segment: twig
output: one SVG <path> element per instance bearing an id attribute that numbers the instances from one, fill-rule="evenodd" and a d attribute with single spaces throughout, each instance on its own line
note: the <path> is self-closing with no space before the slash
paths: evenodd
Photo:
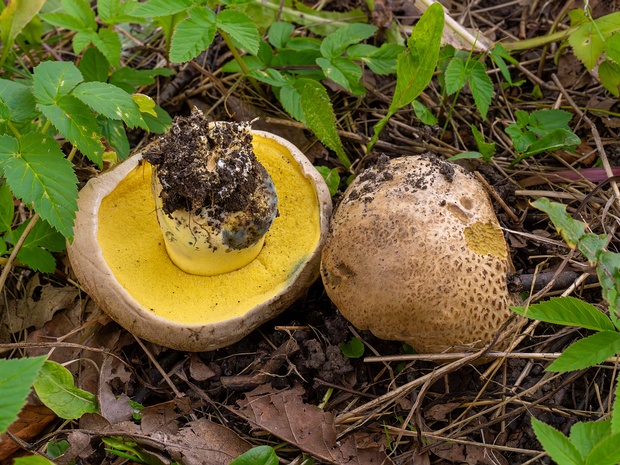
<path id="1" fill-rule="evenodd" d="M 27 225 L 19 239 L 15 245 L 13 250 L 0 275 L 0 290 L 2 290 L 10 272 L 14 261 L 15 261 L 18 253 L 26 239 L 29 233 L 31 232 L 39 218 L 38 212 L 32 216 L 28 225 Z"/>

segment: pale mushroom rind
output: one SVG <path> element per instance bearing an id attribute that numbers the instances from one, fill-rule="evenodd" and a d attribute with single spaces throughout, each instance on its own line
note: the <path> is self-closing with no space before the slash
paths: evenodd
<path id="1" fill-rule="evenodd" d="M 457 165 L 429 157 L 413 156 L 384 161 L 361 173 L 348 188 L 334 215 L 330 232 L 323 252 L 321 274 L 328 294 L 345 318 L 359 329 L 368 329 L 380 338 L 408 343 L 421 353 L 436 353 L 459 350 L 468 347 L 480 347 L 490 342 L 497 331 L 513 315 L 508 306 L 520 304 L 519 297 L 510 293 L 506 286 L 508 273 L 514 272 L 508 249 L 490 200 L 482 185 L 469 173 Z"/>

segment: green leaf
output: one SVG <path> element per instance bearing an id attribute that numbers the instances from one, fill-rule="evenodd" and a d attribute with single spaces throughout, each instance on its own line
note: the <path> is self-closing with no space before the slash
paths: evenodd
<path id="1" fill-rule="evenodd" d="M 544 110 L 536 110 L 529 114 L 529 125 L 547 131 L 555 129 L 568 129 L 568 124 L 571 120 L 573 116 L 572 114 L 566 111 L 557 109 L 546 109 Z"/>
<path id="2" fill-rule="evenodd" d="M 575 31 L 571 33 L 568 39 L 569 44 L 573 47 L 574 53 L 586 66 L 589 70 L 593 69 L 596 65 L 605 48 L 605 40 L 615 31 L 620 30 L 620 13 L 611 13 L 595 20 L 595 26 L 589 20 L 580 25 Z"/>
<path id="3" fill-rule="evenodd" d="M 101 166 L 104 147 L 100 139 L 99 129 L 95 115 L 92 112 L 86 105 L 76 98 L 70 95 L 66 95 L 58 99 L 54 105 L 37 105 L 41 111 L 51 122 L 62 135 L 73 144 L 85 155 L 93 162 Z"/>
<path id="4" fill-rule="evenodd" d="M 616 63 L 620 63 L 620 33 L 615 33 L 606 39 L 605 44 L 605 51 L 606 57 Z"/>
<path id="5" fill-rule="evenodd" d="M 504 78 L 510 85 L 514 85 L 511 76 L 510 71 L 506 62 L 507 61 L 514 65 L 518 65 L 518 61 L 513 58 L 503 46 L 501 43 L 497 43 L 491 51 L 490 56 L 493 61 L 497 66 L 502 74 Z"/>
<path id="6" fill-rule="evenodd" d="M 208 48 L 213 41 L 216 30 L 216 16 L 211 10 L 201 7 L 194 7 L 189 12 L 189 17 L 178 24 L 172 38 L 170 53 L 170 60 L 179 63 L 191 60 L 197 56 L 203 51 Z"/>
<path id="7" fill-rule="evenodd" d="M 475 61 L 470 66 L 468 79 L 469 85 L 475 104 L 483 119 L 485 120 L 491 103 L 494 91 L 493 83 L 487 74 L 485 66 L 480 61 Z"/>
<path id="8" fill-rule="evenodd" d="M 487 162 L 491 160 L 495 152 L 495 143 L 489 143 L 485 141 L 484 137 L 475 125 L 472 124 L 471 126 L 472 133 L 478 149 L 481 154 L 483 159 Z"/>
<path id="9" fill-rule="evenodd" d="M 344 52 L 348 46 L 358 43 L 372 36 L 376 32 L 377 27 L 372 25 L 360 23 L 353 23 L 339 29 L 325 37 L 321 44 L 320 49 L 322 55 L 326 58 L 331 58 L 340 57 Z"/>
<path id="10" fill-rule="evenodd" d="M 226 9 L 221 12 L 217 17 L 216 22 L 216 27 L 227 33 L 235 46 L 246 51 L 256 56 L 259 50 L 260 36 L 257 28 L 253 21 L 245 14 L 239 11 Z"/>
<path id="11" fill-rule="evenodd" d="M 10 51 L 18 35 L 23 31 L 26 26 L 38 13 L 46 0 L 12 0 L 4 9 L 0 15 L 0 38 L 3 46 L 2 61 Z"/>
<path id="12" fill-rule="evenodd" d="M 168 16 L 181 12 L 190 8 L 193 4 L 192 0 L 149 0 L 146 2 L 141 4 L 132 11 L 135 16 L 148 17 Z"/>
<path id="13" fill-rule="evenodd" d="M 620 443 L 620 433 L 609 436 L 597 444 L 586 458 L 585 465 L 617 465 L 620 461 L 620 447 L 618 447 Z"/>
<path id="14" fill-rule="evenodd" d="M 145 123 L 142 119 L 138 105 L 133 100 L 131 95 L 114 85 L 103 82 L 86 82 L 77 86 L 72 94 L 95 111 L 110 119 L 121 120 L 125 122 L 130 128 L 140 127 L 144 127 Z"/>
<path id="15" fill-rule="evenodd" d="M 609 303 L 610 315 L 616 328 L 620 329 L 620 254 L 614 252 L 602 251 L 598 254 L 597 273 L 602 289 L 603 298 Z"/>
<path id="16" fill-rule="evenodd" d="M 57 415 L 61 418 L 71 420 L 80 418 L 84 413 L 98 413 L 98 408 L 96 398 L 93 394 L 75 387 L 73 378 L 70 372 L 60 364 L 50 361 L 46 361 L 43 365 L 34 383 L 34 388 L 41 401 Z"/>
<path id="17" fill-rule="evenodd" d="M 390 106 L 390 113 L 411 103 L 426 88 L 432 77 L 437 64 L 444 23 L 444 9 L 439 3 L 433 3 L 424 13 L 414 28 L 408 42 L 408 51 L 398 56 L 397 81 L 394 96 Z"/>
<path id="18" fill-rule="evenodd" d="M 527 156 L 529 156 L 544 152 L 548 152 L 556 150 L 575 146 L 580 144 L 581 142 L 580 138 L 569 129 L 562 128 L 558 128 L 550 131 L 545 134 L 537 140 L 530 144 L 523 156 L 519 157 L 515 163 Z"/>
<path id="19" fill-rule="evenodd" d="M 360 81 L 362 77 L 362 69 L 350 59 L 343 57 L 337 57 L 332 59 L 318 58 L 316 61 L 323 71 L 325 76 L 343 87 L 355 95 L 364 95 L 366 91 L 364 86 Z"/>
<path id="20" fill-rule="evenodd" d="M 0 186 L 0 233 L 10 230 L 12 225 L 15 208 L 12 193 L 7 183 L 3 182 Z"/>
<path id="21" fill-rule="evenodd" d="M 25 403 L 27 395 L 29 394 L 31 386 L 46 358 L 45 356 L 31 358 L 5 359 L 0 359 L 0 434 L 4 433 L 7 429 L 17 418 L 19 412 Z"/>
<path id="22" fill-rule="evenodd" d="M 284 48 L 286 45 L 291 35 L 294 31 L 294 25 L 290 23 L 278 21 L 273 23 L 270 27 L 268 33 L 268 40 L 271 45 L 276 48 Z"/>
<path id="23" fill-rule="evenodd" d="M 14 459 L 14 465 L 53 465 L 55 464 L 44 457 L 35 455 L 31 455 L 33 456 L 19 457 Z"/>
<path id="24" fill-rule="evenodd" d="M 110 70 L 110 64 L 102 53 L 95 48 L 88 48 L 83 54 L 78 67 L 85 81 L 89 82 L 94 81 L 106 82 L 108 79 L 108 74 Z"/>
<path id="25" fill-rule="evenodd" d="M 70 14 L 63 12 L 58 12 L 56 13 L 41 14 L 41 19 L 46 22 L 50 24 L 59 28 L 77 31 L 92 30 L 97 26 L 89 23 L 83 23 L 80 19 L 70 15 Z"/>
<path id="26" fill-rule="evenodd" d="M 451 95 L 461 90 L 467 81 L 467 71 L 465 63 L 458 57 L 454 57 L 449 63 L 444 73 L 445 91 L 447 95 Z"/>
<path id="27" fill-rule="evenodd" d="M 257 446 L 249 450 L 230 462 L 230 465 L 279 465 L 279 460 L 274 449 L 270 446 Z"/>
<path id="28" fill-rule="evenodd" d="M 328 187 L 331 196 L 333 196 L 337 193 L 340 183 L 340 176 L 336 168 L 332 169 L 325 166 L 315 166 L 316 169 L 321 175 L 324 179 Z"/>
<path id="29" fill-rule="evenodd" d="M 72 43 L 73 50 L 76 55 L 78 55 L 84 50 L 91 45 L 97 36 L 96 31 L 90 30 L 84 30 L 76 33 L 73 38 Z"/>
<path id="30" fill-rule="evenodd" d="M 61 440 L 59 441 L 52 441 L 48 442 L 46 450 L 46 454 L 53 459 L 54 459 L 60 456 L 70 448 L 70 443 L 66 440 Z"/>
<path id="31" fill-rule="evenodd" d="M 620 374 L 616 380 L 615 397 L 614 402 L 612 407 L 611 424 L 611 428 L 612 434 L 620 434 Z"/>
<path id="32" fill-rule="evenodd" d="M 155 110 L 157 116 L 153 116 L 147 113 L 143 113 L 143 117 L 148 127 L 148 131 L 152 133 L 161 134 L 168 130 L 172 124 L 172 119 L 170 116 L 165 110 L 156 105 Z"/>
<path id="33" fill-rule="evenodd" d="M 53 273 L 56 268 L 56 261 L 54 257 L 50 252 L 38 247 L 21 247 L 17 255 L 17 259 L 26 266 L 35 271 L 45 273 Z"/>
<path id="34" fill-rule="evenodd" d="M 585 224 L 572 218 L 566 211 L 566 205 L 550 201 L 546 198 L 542 198 L 532 202 L 532 206 L 544 212 L 549 216 L 555 227 L 569 247 L 574 248 L 585 233 Z"/>
<path id="35" fill-rule="evenodd" d="M 34 119 L 37 113 L 36 106 L 36 102 L 30 85 L 26 85 L 21 82 L 0 79 L 0 97 L 8 107 L 10 111 L 10 119 L 14 122 L 20 123 Z"/>
<path id="36" fill-rule="evenodd" d="M 155 76 L 170 76 L 174 74 L 172 70 L 165 68 L 158 68 L 146 70 L 139 70 L 126 66 L 115 70 L 110 76 L 109 83 L 117 86 L 129 93 L 135 92 L 135 87 L 151 85 L 155 82 Z"/>
<path id="37" fill-rule="evenodd" d="M 564 350 L 560 357 L 547 367 L 547 371 L 560 372 L 565 372 L 590 367 L 602 362 L 608 358 L 612 357 L 620 352 L 620 333 L 613 331 L 601 331 L 583 339 L 579 340 Z"/>
<path id="38" fill-rule="evenodd" d="M 569 297 L 563 297 L 559 298 L 553 298 L 548 301 L 530 305 L 526 312 L 526 307 L 510 307 L 515 313 L 526 316 L 529 318 L 555 324 L 567 326 L 575 326 L 597 331 L 614 331 L 614 326 L 608 317 L 594 306 L 577 298 Z"/>
<path id="39" fill-rule="evenodd" d="M 156 117 L 157 115 L 155 110 L 156 104 L 152 98 L 144 94 L 137 93 L 131 96 L 133 102 L 138 108 L 141 113 L 145 113 Z"/>
<path id="40" fill-rule="evenodd" d="M 255 70 L 250 72 L 249 76 L 259 81 L 270 85 L 274 87 L 281 87 L 289 83 L 289 79 L 283 75 L 278 71 L 272 68 L 268 68 L 263 70 Z"/>
<path id="41" fill-rule="evenodd" d="M 63 155 L 56 141 L 39 133 L 30 133 L 22 136 L 19 142 L 11 136 L 5 135 L 0 136 L 0 167 L 13 193 L 27 204 L 33 203 L 35 209 L 43 219 L 48 222 L 69 240 L 73 237 L 73 224 L 77 207 L 77 178 L 73 170 L 73 166 Z"/>
<path id="42" fill-rule="evenodd" d="M 73 63 L 67 62 L 58 62 L 48 61 L 40 64 L 34 68 L 33 75 L 33 93 L 37 103 L 44 105 L 53 105 L 57 103 L 58 99 L 69 94 L 77 84 L 84 80 L 79 70 Z"/>
<path id="43" fill-rule="evenodd" d="M 97 0 L 97 8 L 99 19 L 105 24 L 112 26 L 120 23 L 129 22 L 137 23 L 141 22 L 141 18 L 137 17 L 132 14 L 134 9 L 141 5 L 135 0 L 126 0 L 121 3 L 121 0 Z"/>
<path id="44" fill-rule="evenodd" d="M 532 426 L 537 438 L 545 450 L 554 461 L 563 465 L 584 465 L 584 460 L 578 450 L 569 440 L 569 439 L 560 432 L 552 427 L 541 422 L 532 417 Z"/>
<path id="45" fill-rule="evenodd" d="M 113 67 L 120 67 L 120 58 L 122 45 L 121 44 L 120 39 L 117 33 L 111 29 L 105 28 L 101 28 L 92 38 L 92 43 L 106 58 Z"/>
<path id="46" fill-rule="evenodd" d="M 301 104 L 305 122 L 318 138 L 321 142 L 334 151 L 345 168 L 349 168 L 352 164 L 344 151 L 336 126 L 336 120 L 330 100 L 326 90 L 323 86 L 314 80 L 302 78 L 298 80 L 297 91 L 298 89 L 301 99 Z"/>
<path id="47" fill-rule="evenodd" d="M 285 111 L 295 119 L 306 124 L 301 102 L 301 96 L 296 87 L 292 84 L 287 84 L 287 85 L 274 89 L 275 94 Z"/>
<path id="48" fill-rule="evenodd" d="M 361 47 L 366 46 L 363 44 L 355 45 L 347 49 L 347 55 L 360 60 L 368 66 L 373 73 L 380 75 L 390 75 L 396 73 L 397 69 L 397 56 L 405 51 L 405 47 L 396 44 L 384 43 L 382 46 L 369 54 L 365 56 L 356 56 L 355 53 L 358 49 L 353 47 Z"/>
<path id="49" fill-rule="evenodd" d="M 455 161 L 463 159 L 481 159 L 483 155 L 479 152 L 475 151 L 465 151 L 467 152 L 462 152 L 453 156 L 448 158 L 448 161 Z"/>
<path id="50" fill-rule="evenodd" d="M 611 433 L 611 426 L 610 421 L 593 421 L 591 422 L 579 422 L 573 425 L 570 430 L 570 440 L 576 447 L 584 458 L 589 454 L 593 447 Z"/>
<path id="51" fill-rule="evenodd" d="M 121 121 L 113 120 L 105 118 L 99 118 L 99 121 L 102 134 L 106 139 L 110 145 L 115 150 L 119 160 L 125 160 L 130 154 L 130 146 L 125 129 Z"/>
<path id="52" fill-rule="evenodd" d="M 610 93 L 616 97 L 620 95 L 619 87 L 620 85 L 620 64 L 613 62 L 609 60 L 605 60 L 599 64 L 598 71 L 598 76 L 601 83 Z"/>
<path id="53" fill-rule="evenodd" d="M 62 7 L 65 12 L 72 16 L 77 18 L 84 24 L 93 24 L 96 29 L 95 14 L 91 8 L 89 0 L 61 0 Z"/>
<path id="54" fill-rule="evenodd" d="M 437 119 L 431 112 L 427 107 L 417 100 L 413 100 L 412 105 L 413 109 L 416 116 L 423 124 L 429 125 L 433 125 L 437 124 Z"/>
<path id="55" fill-rule="evenodd" d="M 340 344 L 340 348 L 342 352 L 345 357 L 354 359 L 362 357 L 364 353 L 365 349 L 363 342 L 357 337 L 353 337 L 348 341 Z"/>

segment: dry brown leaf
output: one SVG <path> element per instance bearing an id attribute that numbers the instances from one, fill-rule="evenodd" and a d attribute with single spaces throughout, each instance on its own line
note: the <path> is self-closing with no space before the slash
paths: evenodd
<path id="1" fill-rule="evenodd" d="M 206 364 L 201 360 L 199 356 L 195 354 L 191 354 L 190 357 L 189 370 L 191 378 L 197 381 L 205 381 L 216 376 L 216 373 Z"/>
<path id="2" fill-rule="evenodd" d="M 293 388 L 274 393 L 270 385 L 263 385 L 246 394 L 246 398 L 237 402 L 240 408 L 236 410 L 238 415 L 250 422 L 255 427 L 265 430 L 320 460 L 335 464 L 352 464 L 367 465 L 392 464 L 383 447 L 373 442 L 364 444 L 364 435 L 353 434 L 337 441 L 333 414 L 322 410 L 313 405 L 306 404 L 301 400 L 304 393 L 302 386 L 296 384 Z"/>
<path id="3" fill-rule="evenodd" d="M 114 357 L 106 357 L 103 362 L 100 371 L 99 381 L 98 398 L 101 415 L 112 425 L 131 419 L 134 412 L 133 408 L 130 404 L 130 398 L 125 394 L 127 385 L 131 378 L 131 373 L 119 360 Z M 117 387 L 121 394 L 117 396 L 114 391 L 113 384 Z"/>
<path id="4" fill-rule="evenodd" d="M 43 429 L 53 421 L 57 419 L 56 415 L 49 409 L 42 405 L 36 405 L 28 403 L 21 411 L 18 418 L 7 430 L 24 441 L 31 442 L 40 434 Z M 5 460 L 21 448 L 4 434 L 0 436 L 0 461 Z"/>
<path id="5" fill-rule="evenodd" d="M 444 421 L 446 420 L 446 416 L 461 405 L 461 402 L 448 402 L 444 403 L 440 403 L 436 404 L 429 408 L 424 411 L 424 416 L 427 420 Z"/>
<path id="6" fill-rule="evenodd" d="M 91 439 L 89 435 L 83 432 L 78 431 L 74 431 L 68 434 L 67 441 L 70 445 L 70 446 L 61 456 L 54 459 L 54 463 L 57 465 L 69 465 L 76 462 L 78 458 L 86 459 L 93 453 L 93 449 L 90 443 Z"/>

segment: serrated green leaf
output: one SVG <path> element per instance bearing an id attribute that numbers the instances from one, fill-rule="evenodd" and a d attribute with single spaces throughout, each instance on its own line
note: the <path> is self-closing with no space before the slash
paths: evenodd
<path id="1" fill-rule="evenodd" d="M 149 0 L 141 4 L 132 11 L 133 15 L 144 17 L 150 17 L 167 16 L 182 12 L 188 9 L 192 6 L 192 0 Z"/>
<path id="2" fill-rule="evenodd" d="M 31 455 L 33 456 L 19 457 L 14 459 L 13 465 L 53 465 L 55 464 L 44 457 L 36 455 Z"/>
<path id="3" fill-rule="evenodd" d="M 96 35 L 92 39 L 93 44 L 106 58 L 113 67 L 120 67 L 120 58 L 122 46 L 118 34 L 113 30 L 106 28 L 100 28 Z"/>
<path id="4" fill-rule="evenodd" d="M 369 24 L 357 23 L 352 23 L 330 34 L 322 41 L 320 49 L 322 55 L 326 58 L 333 58 L 341 56 L 349 45 L 358 43 L 372 36 L 376 32 L 377 27 Z"/>
<path id="5" fill-rule="evenodd" d="M 95 13 L 91 8 L 89 0 L 61 0 L 62 7 L 65 12 L 79 19 L 84 24 L 95 24 L 96 28 Z"/>
<path id="6" fill-rule="evenodd" d="M 141 22 L 141 18 L 133 15 L 133 10 L 141 4 L 134 0 L 124 0 L 122 3 L 121 0 L 97 0 L 97 8 L 99 19 L 105 24 L 113 26 L 120 23 L 127 22 L 132 22 L 134 23 Z"/>
<path id="7" fill-rule="evenodd" d="M 30 391 L 33 382 L 46 359 L 45 356 L 30 358 L 8 359 L 0 359 L 0 434 L 4 433 L 7 429 L 17 418 L 19 412 L 25 403 L 26 398 Z"/>
<path id="8" fill-rule="evenodd" d="M 19 142 L 10 136 L 6 135 L 0 136 L 0 168 L 6 178 L 7 183 L 15 195 L 28 204 L 32 203 L 37 213 L 70 241 L 73 236 L 73 224 L 77 207 L 77 178 L 73 170 L 72 164 L 65 158 L 58 145 L 52 138 L 38 133 L 30 133 L 22 136 Z"/>
<path id="9" fill-rule="evenodd" d="M 294 25 L 290 23 L 278 21 L 272 24 L 269 28 L 268 35 L 268 40 L 271 45 L 276 48 L 284 48 L 294 30 Z"/>
<path id="10" fill-rule="evenodd" d="M 270 446 L 256 446 L 242 454 L 231 462 L 229 465 L 279 465 L 279 460 L 274 449 Z"/>
<path id="11" fill-rule="evenodd" d="M 98 413 L 98 408 L 96 398 L 93 394 L 75 387 L 73 378 L 70 372 L 60 364 L 50 361 L 46 361 L 43 365 L 33 385 L 36 392 L 41 401 L 57 415 L 61 418 L 71 420 L 80 418 L 84 413 Z"/>
<path id="12" fill-rule="evenodd" d="M 586 458 L 585 465 L 617 465 L 620 461 L 620 447 L 618 447 L 620 443 L 620 434 L 614 434 L 609 436 L 597 444 Z"/>
<path id="13" fill-rule="evenodd" d="M 26 247 L 22 246 L 18 252 L 17 258 L 20 262 L 32 270 L 43 273 L 54 273 L 56 266 L 56 262 L 54 257 L 50 252 L 38 247 Z"/>
<path id="14" fill-rule="evenodd" d="M 610 421 L 598 421 L 596 422 L 579 422 L 573 425 L 570 430 L 570 440 L 579 451 L 582 456 L 585 457 L 589 454 L 593 447 L 611 433 L 611 426 Z"/>
<path id="15" fill-rule="evenodd" d="M 336 168 L 332 169 L 325 166 L 315 166 L 316 170 L 321 174 L 327 185 L 331 196 L 333 197 L 337 192 L 339 187 L 340 181 L 340 176 Z"/>
<path id="16" fill-rule="evenodd" d="M 124 121 L 130 128 L 141 127 L 146 126 L 140 114 L 140 109 L 133 99 L 131 95 L 114 85 L 103 82 L 85 82 L 77 86 L 73 91 L 72 95 L 79 99 L 93 110 L 107 118 Z"/>
<path id="17" fill-rule="evenodd" d="M 620 64 L 605 60 L 599 64 L 598 71 L 598 76 L 601 83 L 610 93 L 616 97 L 620 95 L 619 87 L 620 85 Z"/>
<path id="18" fill-rule="evenodd" d="M 305 120 L 301 103 L 301 97 L 299 92 L 295 86 L 291 83 L 274 89 L 275 94 L 278 100 L 282 105 L 286 112 L 295 119 L 305 124 Z"/>
<path id="19" fill-rule="evenodd" d="M 487 74 L 485 66 L 480 61 L 475 61 L 470 66 L 468 79 L 469 85 L 475 104 L 483 119 L 485 120 L 491 103 L 494 91 L 493 83 Z"/>
<path id="20" fill-rule="evenodd" d="M 451 95 L 461 90 L 467 81 L 467 71 L 465 63 L 459 58 L 455 56 L 449 63 L 444 73 L 445 90 L 447 95 Z"/>
<path id="21" fill-rule="evenodd" d="M 83 54 L 78 67 L 83 77 L 84 81 L 88 82 L 97 81 L 103 82 L 107 81 L 110 68 L 110 64 L 102 53 L 97 48 L 88 48 Z"/>
<path id="22" fill-rule="evenodd" d="M 146 123 L 148 127 L 148 131 L 152 133 L 158 134 L 162 134 L 170 128 L 172 124 L 172 119 L 168 113 L 165 110 L 158 106 L 155 107 L 156 116 L 155 117 L 147 113 L 143 113 L 143 118 Z"/>
<path id="23" fill-rule="evenodd" d="M 31 20 L 37 15 L 46 0 L 12 0 L 4 9 L 0 15 L 0 36 L 3 46 L 2 61 L 11 49 L 17 37 L 24 29 Z"/>
<path id="24" fill-rule="evenodd" d="M 101 141 L 96 117 L 86 105 L 76 98 L 70 95 L 66 95 L 57 99 L 55 105 L 37 105 L 40 110 L 51 122 L 64 137 L 73 144 L 86 156 L 95 163 L 101 166 L 104 147 Z"/>
<path id="25" fill-rule="evenodd" d="M 551 201 L 545 197 L 532 202 L 532 206 L 546 213 L 550 218 L 555 227 L 569 247 L 574 248 L 579 240 L 585 233 L 585 224 L 572 218 L 566 211 L 566 205 Z"/>
<path id="26" fill-rule="evenodd" d="M 245 14 L 240 11 L 225 9 L 217 16 L 216 23 L 216 27 L 228 34 L 234 45 L 239 48 L 245 50 L 249 53 L 256 55 L 259 50 L 260 36 L 257 28 L 253 21 Z"/>
<path id="27" fill-rule="evenodd" d="M 73 38 L 72 42 L 73 52 L 78 55 L 93 43 L 97 36 L 96 31 L 92 30 L 84 30 L 76 33 Z"/>
<path id="28" fill-rule="evenodd" d="M 55 105 L 59 98 L 69 94 L 77 84 L 84 80 L 79 70 L 73 63 L 67 62 L 58 62 L 48 61 L 40 64 L 33 69 L 33 93 L 37 103 L 44 105 Z"/>
<path id="29" fill-rule="evenodd" d="M 530 305 L 525 312 L 527 307 L 510 307 L 514 312 L 529 318 L 555 324 L 567 326 L 575 326 L 597 331 L 614 331 L 614 326 L 608 317 L 594 306 L 579 299 L 571 297 L 562 297 L 560 298 L 553 298 L 548 301 Z"/>
<path id="30" fill-rule="evenodd" d="M 612 434 L 620 434 L 620 374 L 616 380 L 615 394 L 614 398 L 614 402 L 612 407 L 611 422 L 611 428 Z"/>
<path id="31" fill-rule="evenodd" d="M 314 133 L 322 143 L 334 151 L 345 168 L 349 168 L 351 163 L 344 151 L 336 126 L 336 120 L 330 100 L 326 90 L 323 86 L 314 80 L 302 78 L 298 80 L 297 88 L 301 98 L 301 105 L 305 121 L 308 126 Z"/>
<path id="32" fill-rule="evenodd" d="M 532 426 L 538 440 L 542 445 L 544 449 L 555 462 L 564 465 L 584 465 L 584 460 L 578 450 L 569 440 L 569 439 L 556 429 L 539 421 L 532 417 Z"/>
<path id="33" fill-rule="evenodd" d="M 364 86 L 360 82 L 362 75 L 362 69 L 350 59 L 343 57 L 337 57 L 331 59 L 317 58 L 316 62 L 322 69 L 326 77 L 340 85 L 350 92 L 355 95 L 364 95 L 366 91 Z"/>
<path id="34" fill-rule="evenodd" d="M 605 47 L 605 39 L 610 36 L 613 32 L 620 30 L 620 13 L 615 12 L 597 19 L 594 26 L 591 21 L 583 22 L 576 30 L 569 35 L 568 42 L 573 48 L 574 53 L 586 66 L 590 70 L 594 68 L 603 52 Z"/>
<path id="35" fill-rule="evenodd" d="M 554 372 L 564 372 L 577 370 L 590 367 L 602 362 L 607 359 L 614 356 L 620 352 L 620 333 L 612 331 L 601 331 L 579 340 L 564 350 L 561 356 L 545 369 Z"/>
<path id="36" fill-rule="evenodd" d="M 5 231 L 9 231 L 11 228 L 15 211 L 15 207 L 12 193 L 7 183 L 3 182 L 0 186 L 0 233 L 4 233 Z"/>
<path id="37" fill-rule="evenodd" d="M 90 23 L 85 23 L 81 20 L 65 12 L 58 12 L 54 13 L 50 13 L 41 15 L 42 20 L 54 26 L 65 29 L 76 31 L 94 30 L 96 28 L 96 24 Z"/>
<path id="38" fill-rule="evenodd" d="M 106 119 L 108 118 L 100 118 L 99 121 L 102 134 L 116 153 L 119 161 L 126 159 L 130 154 L 130 146 L 125 129 L 121 121 Z"/>
<path id="39" fill-rule="evenodd" d="M 20 123 L 34 119 L 37 113 L 36 108 L 36 102 L 30 85 L 26 85 L 21 82 L 0 79 L 0 97 L 9 108 L 10 112 L 10 117 L 13 122 Z"/>
<path id="40" fill-rule="evenodd" d="M 208 48 L 213 41 L 216 30 L 216 16 L 211 10 L 201 7 L 194 7 L 189 12 L 189 17 L 178 24 L 172 37 L 170 52 L 170 60 L 179 63 L 191 60 L 197 56 L 203 51 Z"/>

